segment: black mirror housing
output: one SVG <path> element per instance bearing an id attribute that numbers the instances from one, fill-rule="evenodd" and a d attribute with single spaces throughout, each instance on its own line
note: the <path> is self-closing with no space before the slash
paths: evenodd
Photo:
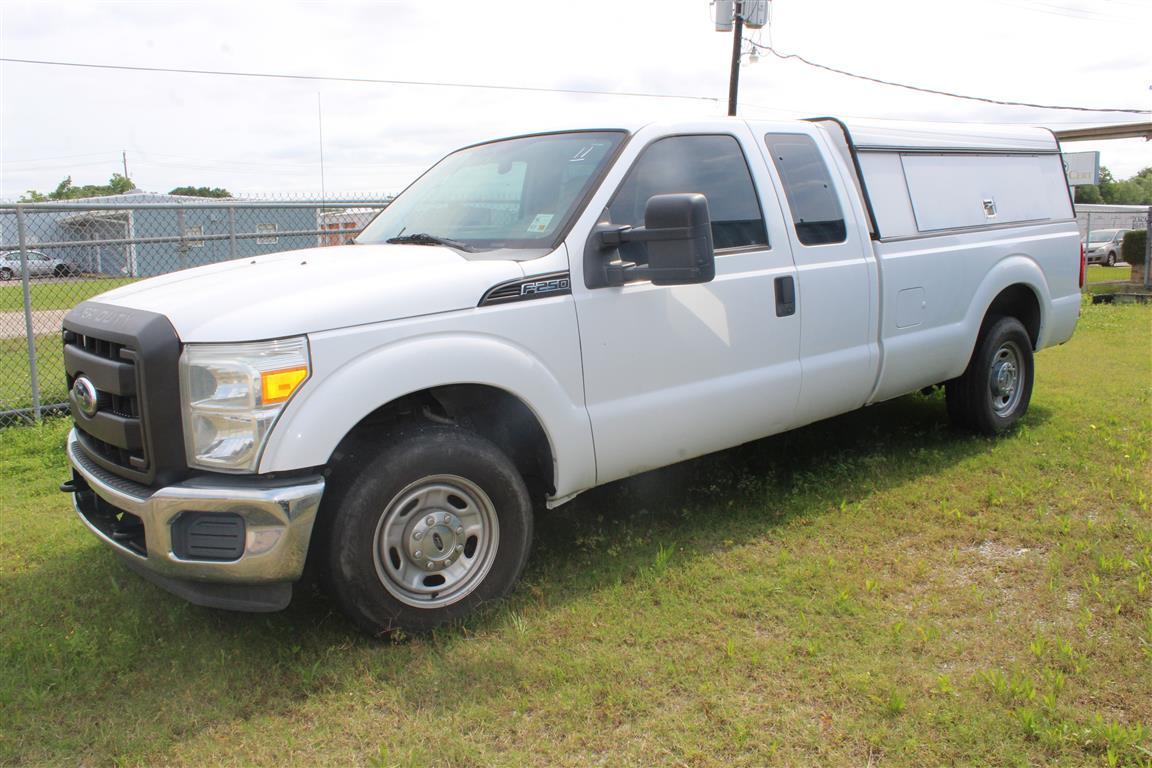
<path id="1" fill-rule="evenodd" d="M 697 193 L 677 193 L 652 196 L 645 206 L 645 227 L 616 226 L 604 222 L 595 230 L 586 249 L 585 273 L 588 287 L 618 286 L 630 281 L 649 280 L 655 285 L 676 285 L 710 282 L 715 276 L 714 248 L 708 204 L 705 196 Z M 627 262 L 607 263 L 603 251 L 633 241 L 647 243 L 648 264 L 642 265 Z"/>
<path id="2" fill-rule="evenodd" d="M 701 194 L 668 194 L 654 196 L 648 200 L 645 210 L 645 231 L 652 233 L 667 233 L 671 237 L 651 240 L 648 245 L 648 273 L 654 285 L 669 285 L 710 282 L 715 276 L 714 247 L 707 199 Z"/>

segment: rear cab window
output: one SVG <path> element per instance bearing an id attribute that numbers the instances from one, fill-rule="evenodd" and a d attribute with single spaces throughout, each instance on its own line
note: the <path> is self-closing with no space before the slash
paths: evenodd
<path id="1" fill-rule="evenodd" d="M 847 236 L 846 223 L 828 167 L 813 139 L 803 134 L 765 134 L 765 143 L 774 166 L 782 182 L 798 240 L 805 246 L 823 245 L 844 242 Z"/>

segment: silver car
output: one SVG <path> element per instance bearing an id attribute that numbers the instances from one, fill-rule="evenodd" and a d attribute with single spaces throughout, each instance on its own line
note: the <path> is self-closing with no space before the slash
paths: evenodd
<path id="1" fill-rule="evenodd" d="M 1088 263 L 1103 263 L 1113 267 L 1120 260 L 1121 246 L 1125 233 L 1130 230 L 1124 229 L 1103 229 L 1090 232 L 1085 248 L 1086 259 Z"/>
<path id="2" fill-rule="evenodd" d="M 59 259 L 52 258 L 38 251 L 27 251 L 29 277 L 53 276 L 62 277 L 77 274 L 78 271 L 74 265 Z M 22 273 L 21 256 L 19 251 L 0 252 L 0 280 L 6 281 L 20 278 Z"/>

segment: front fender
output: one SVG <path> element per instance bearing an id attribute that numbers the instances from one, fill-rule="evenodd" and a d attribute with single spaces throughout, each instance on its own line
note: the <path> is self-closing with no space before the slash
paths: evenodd
<path id="1" fill-rule="evenodd" d="M 272 431 L 258 470 L 263 473 L 326 465 L 341 439 L 368 414 L 401 397 L 433 387 L 457 384 L 479 384 L 499 388 L 519 398 L 536 416 L 550 443 L 555 464 L 556 497 L 563 497 L 595 484 L 594 454 L 590 424 L 581 402 L 572 398 L 552 371 L 531 352 L 507 339 L 492 335 L 454 332 L 409 337 L 372 347 L 346 333 L 312 338 L 313 370 L 310 381 L 294 397 Z M 357 348 L 364 350 L 358 354 L 348 351 Z"/>

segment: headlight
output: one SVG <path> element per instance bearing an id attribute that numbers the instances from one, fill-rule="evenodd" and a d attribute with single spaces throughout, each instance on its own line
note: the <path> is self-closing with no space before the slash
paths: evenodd
<path id="1" fill-rule="evenodd" d="M 238 344 L 187 344 L 180 360 L 182 411 L 186 455 L 189 466 L 225 472 L 255 472 L 270 429 L 292 395 L 308 377 L 310 372 L 307 340 L 303 337 Z"/>

